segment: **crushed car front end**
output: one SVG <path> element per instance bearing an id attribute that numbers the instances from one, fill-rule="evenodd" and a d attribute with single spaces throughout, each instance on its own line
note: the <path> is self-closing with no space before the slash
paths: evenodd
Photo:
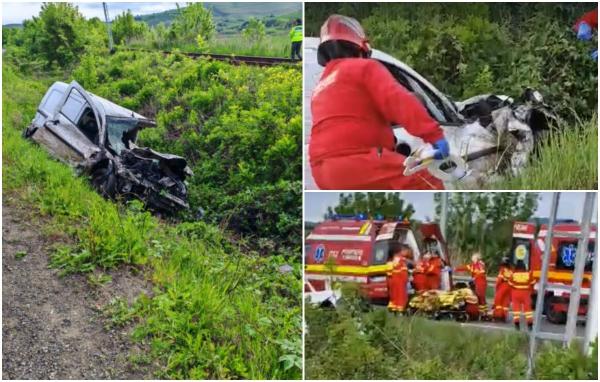
<path id="1" fill-rule="evenodd" d="M 73 166 L 80 172 L 90 176 L 92 185 L 104 196 L 113 199 L 141 199 L 149 210 L 161 213 L 172 214 L 188 208 L 186 177 L 193 175 L 185 159 L 176 155 L 160 153 L 148 148 L 141 148 L 135 145 L 138 133 L 141 129 L 155 126 L 155 122 L 145 117 L 86 91 L 74 81 L 69 85 L 59 82 L 52 85 L 42 100 L 35 117 L 24 133 L 25 137 L 33 140 L 45 148 L 52 156 Z"/>

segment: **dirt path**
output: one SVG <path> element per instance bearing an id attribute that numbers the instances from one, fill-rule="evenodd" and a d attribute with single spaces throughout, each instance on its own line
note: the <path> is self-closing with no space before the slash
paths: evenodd
<path id="1" fill-rule="evenodd" d="M 126 269 L 111 273 L 112 282 L 98 288 L 90 287 L 84 276 L 74 276 L 59 278 L 55 270 L 48 269 L 48 250 L 53 241 L 40 233 L 41 222 L 27 210 L 16 206 L 16 202 L 5 195 L 3 208 L 2 289 L 3 302 L 2 345 L 3 379 L 142 379 L 152 377 L 148 367 L 139 368 L 130 366 L 128 355 L 131 351 L 144 352 L 129 340 L 130 327 L 106 330 L 100 309 L 113 297 L 121 296 L 131 302 L 142 290 L 152 290 L 140 276 L 134 276 Z"/>

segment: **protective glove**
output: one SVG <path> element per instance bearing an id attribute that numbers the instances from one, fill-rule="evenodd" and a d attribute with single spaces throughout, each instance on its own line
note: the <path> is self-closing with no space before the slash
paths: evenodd
<path id="1" fill-rule="evenodd" d="M 594 62 L 597 62 L 598 58 L 598 50 L 594 50 L 591 54 L 591 57 Z"/>
<path id="2" fill-rule="evenodd" d="M 433 146 L 436 150 L 436 152 L 434 156 L 435 159 L 440 160 L 445 158 L 449 156 L 449 150 L 450 150 L 448 141 L 444 138 L 442 138 L 433 144 Z"/>
<path id="3" fill-rule="evenodd" d="M 581 22 L 578 27 L 577 36 L 578 39 L 583 41 L 587 41 L 591 40 L 592 36 L 592 28 L 585 22 Z"/>

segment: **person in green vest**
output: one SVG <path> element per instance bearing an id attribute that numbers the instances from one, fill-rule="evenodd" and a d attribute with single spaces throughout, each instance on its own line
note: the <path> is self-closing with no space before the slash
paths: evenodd
<path id="1" fill-rule="evenodd" d="M 292 27 L 289 34 L 291 42 L 291 59 L 295 59 L 297 57 L 298 60 L 302 60 L 301 51 L 303 36 L 302 20 L 299 18 L 293 22 Z"/>

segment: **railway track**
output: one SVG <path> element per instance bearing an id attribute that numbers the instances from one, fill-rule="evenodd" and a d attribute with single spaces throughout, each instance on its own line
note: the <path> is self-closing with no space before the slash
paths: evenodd
<path id="1" fill-rule="evenodd" d="M 272 57 L 249 56 L 229 54 L 231 55 L 223 54 L 202 53 L 188 52 L 176 52 L 161 50 L 156 50 L 133 48 L 126 48 L 122 50 L 130 51 L 151 52 L 158 52 L 166 55 L 177 53 L 193 58 L 208 58 L 220 61 L 228 62 L 235 65 L 245 64 L 247 65 L 264 66 L 287 65 L 293 65 L 299 63 L 299 60 L 293 60 L 288 58 Z"/>

